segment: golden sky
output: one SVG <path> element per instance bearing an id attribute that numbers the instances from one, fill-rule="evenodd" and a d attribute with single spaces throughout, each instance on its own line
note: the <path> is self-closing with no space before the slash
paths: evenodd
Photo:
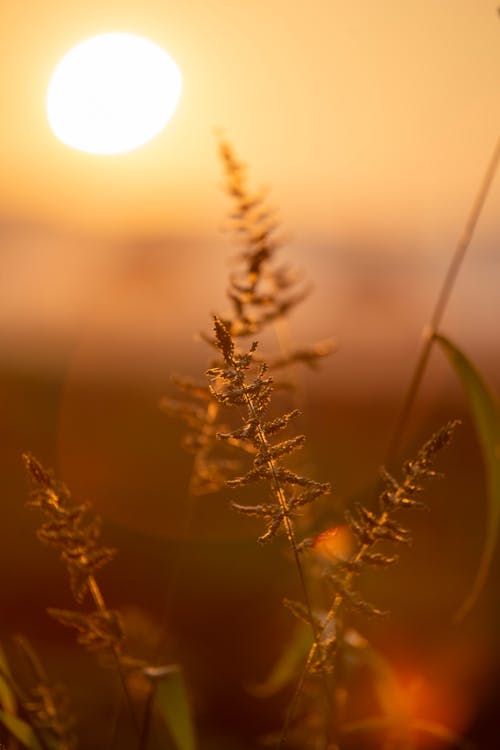
<path id="1" fill-rule="evenodd" d="M 293 238 L 287 257 L 311 279 L 316 289 L 297 321 L 298 340 L 335 335 L 343 346 L 335 360 L 336 372 L 365 372 L 366 363 L 382 385 L 398 379 L 412 357 L 446 267 L 497 139 L 500 116 L 500 19 L 495 0 L 262 0 L 141 0 L 20 0 L 0 3 L 0 103 L 0 315 L 1 357 L 31 362 L 62 362 L 71 349 L 78 373 L 107 365 L 120 370 L 146 362 L 163 373 L 178 368 L 178 351 L 191 351 L 192 333 L 206 325 L 210 312 L 224 306 L 229 243 L 219 234 L 227 209 L 213 129 L 222 127 L 238 153 L 249 164 L 252 186 L 270 185 L 270 201 L 279 207 L 284 228 Z M 163 132 L 147 145 L 125 155 L 99 156 L 78 152 L 60 143 L 50 131 L 45 112 L 46 89 L 54 67 L 73 44 L 111 30 L 146 36 L 169 51 L 182 71 L 184 86 L 179 108 Z M 498 229 L 500 182 L 495 181 L 445 324 L 472 355 L 485 350 L 497 364 L 498 278 Z M 156 362 L 161 350 L 166 361 Z"/>
<path id="2" fill-rule="evenodd" d="M 90 236 L 171 235 L 201 235 L 218 230 L 223 203 L 217 189 L 220 180 L 212 130 L 222 127 L 251 168 L 256 183 L 270 183 L 290 231 L 337 238 L 375 233 L 395 239 L 410 234 L 424 243 L 460 223 L 494 144 L 500 119 L 500 21 L 494 0 L 260 0 L 250 3 L 234 0 L 91 0 L 63 3 L 58 0 L 19 0 L 1 5 L 0 154 L 0 211 L 3 218 L 71 228 Z M 185 80 L 179 109 L 165 130 L 153 142 L 129 154 L 107 157 L 77 153 L 57 141 L 50 131 L 45 117 L 45 94 L 51 72 L 63 54 L 76 43 L 92 35 L 115 30 L 145 35 L 164 47 L 176 59 Z M 498 207 L 499 190 L 492 197 Z"/>

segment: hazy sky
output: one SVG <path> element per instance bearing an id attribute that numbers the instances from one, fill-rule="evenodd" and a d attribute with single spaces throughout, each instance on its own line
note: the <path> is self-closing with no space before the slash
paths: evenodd
<path id="1" fill-rule="evenodd" d="M 83 352 L 81 368 L 107 357 L 116 364 L 118 348 L 134 363 L 141 346 L 177 358 L 165 339 L 190 347 L 192 332 L 204 326 L 209 312 L 223 305 L 228 249 L 219 232 L 227 207 L 215 146 L 214 128 L 221 126 L 249 167 L 252 185 L 271 185 L 270 200 L 279 207 L 285 228 L 293 238 L 291 259 L 315 282 L 316 291 L 298 321 L 308 339 L 313 328 L 319 337 L 338 335 L 343 343 L 347 373 L 367 362 L 379 367 L 381 382 L 388 379 L 383 351 L 403 364 L 412 353 L 497 138 L 500 115 L 500 19 L 495 0 L 259 0 L 251 3 L 240 0 L 83 0 L 64 4 L 57 0 L 19 0 L 1 3 L 0 152 L 0 328 L 3 356 L 49 359 L 68 346 Z M 180 106 L 169 125 L 154 141 L 132 153 L 109 157 L 76 152 L 54 139 L 45 116 L 45 95 L 51 72 L 66 51 L 81 40 L 106 31 L 126 31 L 152 38 L 172 55 L 183 73 L 184 85 Z M 472 254 L 453 301 L 451 330 L 463 344 L 491 348 L 498 322 L 498 228 L 500 183 L 497 179 L 481 219 Z"/>

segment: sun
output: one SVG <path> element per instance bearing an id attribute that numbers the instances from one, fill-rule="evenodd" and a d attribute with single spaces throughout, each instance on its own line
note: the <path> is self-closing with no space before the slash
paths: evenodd
<path id="1" fill-rule="evenodd" d="M 95 154 L 116 154 L 134 150 L 153 138 L 163 129 L 174 113 L 181 94 L 182 76 L 174 60 L 158 45 L 147 39 L 127 33 L 106 33 L 85 40 L 73 47 L 61 60 L 52 74 L 47 93 L 47 114 L 50 126 L 56 137 L 66 145 L 78 150 Z"/>

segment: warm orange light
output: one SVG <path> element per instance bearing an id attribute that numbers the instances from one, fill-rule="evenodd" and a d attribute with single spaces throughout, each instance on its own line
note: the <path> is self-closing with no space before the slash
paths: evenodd
<path id="1" fill-rule="evenodd" d="M 348 560 L 353 551 L 355 542 L 352 532 L 348 526 L 344 525 L 339 525 L 323 532 L 314 538 L 312 545 L 314 550 L 320 557 L 329 562 L 336 562 Z"/>
<path id="2" fill-rule="evenodd" d="M 87 39 L 71 49 L 62 59 L 52 75 L 47 94 L 47 115 L 54 134 L 65 144 L 78 150 L 98 154 L 114 154 L 133 150 L 150 140 L 162 130 L 173 115 L 181 93 L 182 77 L 176 64 L 164 50 L 149 40 L 127 33 L 109 33 Z"/>

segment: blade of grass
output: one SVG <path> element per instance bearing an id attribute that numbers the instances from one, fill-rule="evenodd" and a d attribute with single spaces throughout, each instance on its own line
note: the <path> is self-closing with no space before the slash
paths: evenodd
<path id="1" fill-rule="evenodd" d="M 445 742 L 447 746 L 458 748 L 461 750 L 476 750 L 476 746 L 446 727 L 437 722 L 419 719 L 411 723 L 410 728 L 413 732 L 426 734 L 436 738 L 441 742 Z M 369 717 L 365 719 L 351 721 L 342 726 L 342 734 L 350 734 L 373 731 L 391 728 L 390 721 L 387 717 Z"/>
<path id="2" fill-rule="evenodd" d="M 477 750 L 476 745 L 470 742 L 445 726 L 437 722 L 423 719 L 416 719 L 412 724 L 412 729 L 417 732 L 426 734 L 446 743 L 450 746 L 458 748 L 461 750 Z"/>
<path id="3" fill-rule="evenodd" d="M 443 335 L 435 334 L 433 338 L 439 344 L 451 363 L 464 389 L 474 421 L 483 457 L 487 479 L 488 513 L 486 535 L 476 576 L 471 590 L 455 615 L 456 622 L 463 619 L 475 603 L 485 583 L 497 542 L 500 519 L 500 417 L 497 403 L 488 385 L 474 365 L 458 347 Z"/>
<path id="4" fill-rule="evenodd" d="M 268 697 L 277 693 L 296 677 L 306 658 L 313 643 L 311 630 L 303 624 L 299 623 L 294 632 L 291 639 L 285 647 L 280 656 L 274 665 L 265 681 L 251 687 L 249 692 L 258 697 Z"/>
<path id="5" fill-rule="evenodd" d="M 17 703 L 15 695 L 9 683 L 11 676 L 10 669 L 2 646 L 0 644 L 0 704 L 7 713 L 12 714 L 16 714 L 17 710 Z"/>
<path id="6" fill-rule="evenodd" d="M 496 173 L 500 159 L 500 137 L 491 156 L 484 176 L 461 235 L 458 241 L 439 292 L 429 323 L 425 328 L 420 351 L 396 424 L 391 437 L 387 453 L 386 464 L 390 465 L 395 458 L 426 369 L 434 341 L 433 336 L 439 329 L 456 281 L 460 269 L 473 236 Z"/>
<path id="7" fill-rule="evenodd" d="M 192 719 L 189 699 L 183 675 L 181 669 L 177 668 L 170 671 L 155 681 L 155 699 L 156 705 L 174 743 L 176 750 L 196 750 L 196 743 L 194 727 Z"/>
<path id="8" fill-rule="evenodd" d="M 25 747 L 29 750 L 42 750 L 42 746 L 36 736 L 31 726 L 26 722 L 18 717 L 8 713 L 0 708 L 0 723 L 3 724 L 10 734 L 14 737 Z"/>
<path id="9" fill-rule="evenodd" d="M 378 651 L 367 643 L 358 648 L 348 644 L 344 644 L 347 654 L 358 666 L 363 665 L 369 670 L 381 711 L 394 722 L 401 721 L 404 715 L 404 708 L 400 699 L 401 692 L 396 675 L 386 658 Z"/>

